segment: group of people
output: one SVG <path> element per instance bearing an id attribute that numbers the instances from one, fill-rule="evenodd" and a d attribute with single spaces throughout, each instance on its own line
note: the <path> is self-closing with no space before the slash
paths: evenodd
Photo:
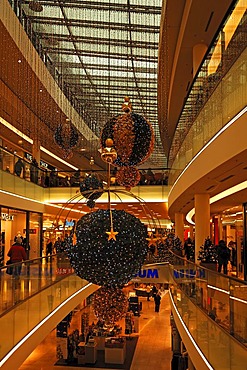
<path id="1" fill-rule="evenodd" d="M 7 254 L 9 258 L 8 264 L 17 264 L 9 269 L 9 273 L 15 277 L 18 277 L 21 273 L 22 266 L 22 262 L 28 260 L 28 251 L 31 245 L 27 246 L 26 239 L 19 232 L 14 238 L 14 242 L 11 247 Z M 63 240 L 59 237 L 58 237 L 54 244 L 50 238 L 47 240 L 46 245 L 45 253 L 47 262 L 49 257 L 51 257 L 53 253 L 62 253 L 65 248 L 65 244 Z"/>
<path id="2" fill-rule="evenodd" d="M 30 181 L 37 184 L 38 183 L 39 175 L 39 168 L 38 163 L 34 157 L 30 165 Z M 26 177 L 26 171 L 25 166 L 21 158 L 20 159 L 19 157 L 14 166 L 14 173 L 20 178 L 22 174 L 23 179 L 24 178 Z"/>
<path id="3" fill-rule="evenodd" d="M 220 240 L 218 244 L 215 248 L 217 257 L 218 267 L 217 271 L 221 273 L 222 269 L 224 274 L 227 274 L 228 270 L 228 263 L 236 250 L 233 247 L 232 250 L 229 248 L 224 240 Z M 189 236 L 185 241 L 184 246 L 184 251 L 185 257 L 190 261 L 191 257 L 195 251 L 194 242 Z"/>

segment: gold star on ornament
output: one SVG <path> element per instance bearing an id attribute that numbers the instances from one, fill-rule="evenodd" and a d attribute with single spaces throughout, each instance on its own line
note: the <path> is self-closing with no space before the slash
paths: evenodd
<path id="1" fill-rule="evenodd" d="M 111 228 L 111 231 L 105 233 L 108 234 L 108 241 L 112 239 L 116 240 L 116 236 L 118 233 L 119 232 L 114 232 L 113 228 Z"/>
<path id="2" fill-rule="evenodd" d="M 149 242 L 148 247 L 150 247 L 152 245 L 156 245 L 157 238 L 154 238 L 153 234 L 152 233 L 151 238 L 147 238 L 145 239 Z"/>

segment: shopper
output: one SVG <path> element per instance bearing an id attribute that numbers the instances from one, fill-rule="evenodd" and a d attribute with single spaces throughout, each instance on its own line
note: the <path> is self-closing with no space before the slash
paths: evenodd
<path id="1" fill-rule="evenodd" d="M 159 312 L 161 300 L 161 296 L 160 292 L 157 292 L 157 293 L 154 298 L 155 306 L 155 312 Z"/>
<path id="2" fill-rule="evenodd" d="M 53 252 L 53 244 L 51 240 L 49 238 L 46 245 L 46 259 L 48 262 L 48 256 L 52 257 L 51 256 Z"/>
<path id="3" fill-rule="evenodd" d="M 21 159 L 19 157 L 16 163 L 15 162 L 14 170 L 15 174 L 19 177 L 21 176 L 22 170 L 23 172 L 23 176 L 24 174 L 25 167 Z"/>
<path id="4" fill-rule="evenodd" d="M 215 321 L 217 317 L 216 308 L 217 307 L 212 307 L 214 308 L 210 310 L 208 315 L 209 315 L 210 318 Z"/>
<path id="5" fill-rule="evenodd" d="M 147 301 L 150 301 L 151 285 L 150 287 L 149 283 L 146 287 L 147 297 Z"/>
<path id="6" fill-rule="evenodd" d="M 184 252 L 187 259 L 187 261 L 188 259 L 189 261 L 193 254 L 193 242 L 191 238 L 189 237 L 188 237 L 185 242 L 184 245 Z"/>
<path id="7" fill-rule="evenodd" d="M 230 258 L 230 251 L 226 244 L 224 240 L 220 240 L 216 250 L 217 251 L 218 261 L 218 272 L 221 272 L 223 265 L 223 270 L 224 274 L 227 274 L 227 268 L 228 262 Z"/>
<path id="8" fill-rule="evenodd" d="M 154 284 L 151 291 L 151 294 L 154 299 L 155 297 L 158 292 L 158 290 L 156 286 Z"/>
<path id="9" fill-rule="evenodd" d="M 54 246 L 56 253 L 61 253 L 61 246 L 62 242 L 60 237 L 58 237 L 54 244 Z"/>
<path id="10" fill-rule="evenodd" d="M 27 256 L 26 252 L 21 243 L 17 241 L 11 247 L 7 255 L 11 258 L 10 259 L 11 263 L 19 263 L 19 264 L 13 267 L 13 276 L 18 278 L 21 272 L 22 265 L 21 262 L 27 260 Z"/>

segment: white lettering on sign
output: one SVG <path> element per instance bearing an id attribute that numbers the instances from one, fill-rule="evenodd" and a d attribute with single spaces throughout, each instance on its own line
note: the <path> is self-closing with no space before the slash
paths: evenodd
<path id="1" fill-rule="evenodd" d="M 9 213 L 1 213 L 1 219 L 4 221 L 13 221 L 14 220 L 14 216 L 12 215 L 7 214 Z"/>

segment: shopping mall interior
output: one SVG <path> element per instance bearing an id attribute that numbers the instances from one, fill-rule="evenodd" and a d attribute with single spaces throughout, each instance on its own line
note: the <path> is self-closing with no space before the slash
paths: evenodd
<path id="1" fill-rule="evenodd" d="M 162 370 L 238 370 L 247 368 L 247 147 L 246 141 L 247 91 L 247 0 L 152 0 L 76 0 L 1 0 L 0 5 L 0 326 L 0 368 L 10 370 L 92 368 L 142 370 L 156 368 Z M 221 254 L 222 240 L 226 251 L 226 255 Z"/>

